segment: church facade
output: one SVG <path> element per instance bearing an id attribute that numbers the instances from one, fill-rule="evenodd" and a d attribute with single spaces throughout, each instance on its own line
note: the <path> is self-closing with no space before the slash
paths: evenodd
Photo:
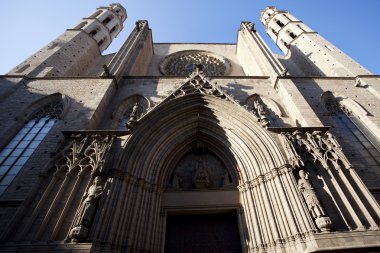
<path id="1" fill-rule="evenodd" d="M 283 52 L 284 56 L 275 55 L 263 41 L 251 22 L 241 22 L 235 44 L 218 44 L 154 43 L 148 21 L 136 21 L 136 26 L 118 52 L 108 55 L 101 55 L 122 28 L 127 16 L 125 8 L 118 3 L 100 8 L 0 78 L 0 195 L 0 252 L 287 252 L 380 252 L 380 78 L 367 70 L 288 12 L 269 7 L 262 10 L 260 19 L 267 33 Z"/>

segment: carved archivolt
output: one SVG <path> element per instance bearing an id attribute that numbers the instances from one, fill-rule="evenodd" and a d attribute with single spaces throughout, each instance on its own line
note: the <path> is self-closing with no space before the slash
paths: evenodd
<path id="1" fill-rule="evenodd" d="M 231 65 L 228 59 L 224 57 L 218 55 L 207 51 L 195 50 L 187 50 L 174 53 L 165 57 L 160 63 L 159 67 L 162 74 L 166 75 L 181 76 L 186 76 L 190 74 L 193 70 L 192 68 L 193 64 L 199 64 L 203 66 L 203 70 L 206 76 L 221 76 L 230 74 Z"/>

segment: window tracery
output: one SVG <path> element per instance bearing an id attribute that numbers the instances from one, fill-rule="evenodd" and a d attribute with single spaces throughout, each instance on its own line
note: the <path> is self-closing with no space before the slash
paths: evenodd
<path id="1" fill-rule="evenodd" d="M 167 75 L 181 76 L 185 76 L 189 75 L 193 71 L 188 67 L 196 64 L 203 66 L 203 71 L 206 76 L 221 76 L 229 74 L 230 70 L 230 62 L 225 58 L 210 52 L 198 50 L 186 50 L 184 51 L 177 52 L 167 56 L 161 61 L 160 66 L 160 70 L 162 74 Z"/>

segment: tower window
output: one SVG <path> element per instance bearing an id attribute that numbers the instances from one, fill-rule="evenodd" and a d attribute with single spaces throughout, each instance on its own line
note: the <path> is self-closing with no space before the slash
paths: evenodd
<path id="1" fill-rule="evenodd" d="M 110 31 L 110 33 L 113 33 L 118 27 L 118 25 L 115 25 Z"/>
<path id="2" fill-rule="evenodd" d="M 63 110 L 63 102 L 57 101 L 46 106 L 37 112 L 31 120 L 25 124 L 23 128 L 18 133 L 0 153 L 0 194 L 2 194 L 11 183 L 21 169 L 55 123 Z"/>
<path id="3" fill-rule="evenodd" d="M 297 36 L 292 32 L 290 32 L 289 35 L 292 39 L 295 39 Z"/>
<path id="4" fill-rule="evenodd" d="M 278 33 L 272 28 L 271 29 L 272 33 L 276 35 L 277 37 Z"/>
<path id="5" fill-rule="evenodd" d="M 101 39 L 98 43 L 98 46 L 100 46 L 106 42 L 107 40 L 107 38 L 105 38 Z"/>
<path id="6" fill-rule="evenodd" d="M 97 32 L 95 29 L 93 30 L 88 34 L 93 37 L 94 36 L 98 33 Z"/>
<path id="7" fill-rule="evenodd" d="M 276 23 L 281 27 L 285 26 L 284 25 L 280 20 L 277 20 Z"/>
<path id="8" fill-rule="evenodd" d="M 113 16 L 109 16 L 103 20 L 102 24 L 106 25 L 107 24 L 112 20 Z"/>

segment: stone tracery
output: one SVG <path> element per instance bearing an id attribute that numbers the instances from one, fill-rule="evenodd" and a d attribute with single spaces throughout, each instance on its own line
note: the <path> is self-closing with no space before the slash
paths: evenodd
<path id="1" fill-rule="evenodd" d="M 192 71 L 191 66 L 193 64 L 200 64 L 204 67 L 204 71 L 205 75 L 210 76 L 219 76 L 228 75 L 230 71 L 230 62 L 224 57 L 214 54 L 210 52 L 198 50 L 187 50 L 174 53 L 166 57 L 161 61 L 160 66 L 160 70 L 162 74 L 167 75 L 181 76 L 185 76 L 189 75 Z"/>

